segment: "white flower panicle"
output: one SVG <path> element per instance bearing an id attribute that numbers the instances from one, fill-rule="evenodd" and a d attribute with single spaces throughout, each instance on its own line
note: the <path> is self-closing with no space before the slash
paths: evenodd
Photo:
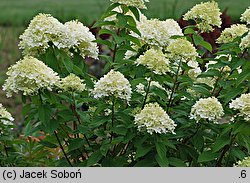
<path id="1" fill-rule="evenodd" d="M 123 99 L 127 101 L 130 101 L 132 91 L 131 86 L 129 82 L 124 76 L 123 74 L 117 71 L 111 70 L 108 74 L 103 77 L 97 82 L 95 83 L 94 88 L 92 92 L 94 98 L 98 98 L 111 96 L 112 97 L 113 96 L 117 98 Z"/>
<path id="2" fill-rule="evenodd" d="M 247 24 L 250 24 L 250 8 L 249 6 L 241 16 L 240 20 L 243 22 L 247 22 Z"/>
<path id="3" fill-rule="evenodd" d="M 227 43 L 232 42 L 235 38 L 240 37 L 247 32 L 248 32 L 248 29 L 246 25 L 242 24 L 234 24 L 229 28 L 225 28 L 227 29 L 223 30 L 220 36 L 217 40 L 217 43 L 221 44 L 222 43 Z"/>
<path id="4" fill-rule="evenodd" d="M 249 48 L 250 48 L 250 32 L 248 32 L 248 34 L 244 37 L 241 39 L 240 48 L 243 50 Z"/>
<path id="5" fill-rule="evenodd" d="M 98 57 L 98 52 L 97 44 L 93 42 L 95 40 L 95 36 L 90 32 L 88 28 L 78 21 L 71 21 L 64 24 L 60 23 L 57 19 L 48 14 L 39 14 L 32 19 L 28 27 L 20 37 L 20 41 L 19 45 L 20 49 L 23 49 L 23 54 L 25 55 L 36 56 L 45 52 L 49 48 L 51 43 L 59 49 L 62 49 L 69 53 L 69 49 L 79 50 L 80 54 L 84 59 L 86 56 L 94 58 Z"/>
<path id="6" fill-rule="evenodd" d="M 42 89 L 46 89 L 50 91 L 51 91 L 54 86 L 57 85 L 60 79 L 57 73 L 47 66 L 41 61 L 33 57 L 27 57 L 24 57 L 24 59 L 19 61 L 8 69 L 7 74 L 8 77 L 5 82 L 3 86 L 3 90 L 7 92 L 6 93 L 7 97 L 11 97 L 13 93 L 18 93 L 19 91 L 23 92 L 23 95 L 30 95 L 37 94 L 38 90 Z"/>
<path id="7" fill-rule="evenodd" d="M 197 122 L 201 120 L 202 119 L 206 119 L 210 121 L 217 122 L 217 120 L 221 118 L 224 114 L 223 108 L 221 104 L 216 97 L 210 97 L 208 98 L 202 98 L 198 100 L 200 101 L 196 101 L 196 103 L 192 106 L 190 115 L 190 119 L 195 119 Z"/>
<path id="8" fill-rule="evenodd" d="M 152 47 L 160 47 L 158 48 L 163 49 L 167 46 L 168 46 L 172 39 L 170 39 L 172 36 L 177 35 L 183 36 L 182 30 L 181 29 L 179 25 L 175 20 L 171 19 L 166 19 L 165 21 L 161 21 L 157 19 L 151 19 L 149 20 L 145 18 L 144 18 L 139 21 L 141 22 L 137 22 L 137 27 L 141 34 L 141 36 L 137 35 L 136 33 L 132 33 L 131 35 L 139 39 L 143 45 L 147 44 Z"/>
<path id="9" fill-rule="evenodd" d="M 158 103 L 150 103 L 145 105 L 144 109 L 139 112 L 141 113 L 136 114 L 135 117 L 135 123 L 138 127 L 138 131 L 145 130 L 150 134 L 157 133 L 162 134 L 169 132 L 174 134 L 174 130 L 177 125 L 174 122 L 163 109 L 163 108 L 160 107 Z"/>
<path id="10" fill-rule="evenodd" d="M 149 2 L 149 0 L 109 0 L 114 3 L 119 3 L 124 5 L 131 6 L 141 9 L 147 9 L 146 5 L 145 7 L 145 2 Z"/>
<path id="11" fill-rule="evenodd" d="M 85 90 L 86 89 L 85 86 L 87 85 L 83 84 L 83 80 L 79 78 L 79 77 L 72 73 L 69 73 L 71 74 L 66 77 L 61 79 L 59 84 L 58 87 L 62 90 L 68 92 L 66 91 L 71 92 L 81 92 Z"/>
<path id="12" fill-rule="evenodd" d="M 198 55 L 195 48 L 192 44 L 192 43 L 187 40 L 183 38 L 177 38 L 167 47 L 166 51 L 170 53 L 168 54 L 167 54 L 170 59 L 175 61 L 180 60 L 184 61 L 195 60 Z"/>
<path id="13" fill-rule="evenodd" d="M 199 66 L 198 62 L 194 60 L 189 60 L 191 61 L 188 61 L 187 65 L 192 68 L 188 71 L 188 75 L 191 79 L 196 80 L 198 76 L 199 75 L 203 72 L 202 71 Z"/>
<path id="14" fill-rule="evenodd" d="M 61 23 L 55 18 L 48 14 L 42 14 L 40 13 L 32 19 L 28 27 L 20 37 L 20 39 L 19 48 L 23 50 L 23 55 L 27 55 L 34 56 L 44 53 L 46 49 L 50 47 L 49 42 L 53 42 L 56 47 L 61 41 L 60 40 L 63 33 L 64 27 L 62 23 Z"/>
<path id="15" fill-rule="evenodd" d="M 66 22 L 64 25 L 66 30 L 65 31 L 66 35 L 61 38 L 61 43 L 62 47 L 68 48 L 68 49 L 72 48 L 80 51 L 80 54 L 84 59 L 86 56 L 91 57 L 97 59 L 99 51 L 98 50 L 97 43 L 92 42 L 95 40 L 95 36 L 90 32 L 88 27 L 84 26 L 81 22 L 73 20 L 73 21 Z"/>
<path id="16" fill-rule="evenodd" d="M 149 69 L 153 71 L 155 74 L 159 74 L 160 75 L 165 74 L 170 71 L 170 67 L 169 66 L 170 62 L 169 61 L 164 54 L 160 49 L 156 49 L 152 48 L 148 50 L 136 60 L 136 62 L 139 66 L 139 64 L 146 66 Z"/>
<path id="17" fill-rule="evenodd" d="M 0 122 L 5 125 L 13 125 L 12 121 L 14 121 L 14 119 L 10 113 L 6 110 L 6 107 L 5 109 L 1 103 L 0 104 Z"/>
<path id="18" fill-rule="evenodd" d="M 250 156 L 248 157 L 246 157 L 242 160 L 237 162 L 236 167 L 250 167 Z"/>
<path id="19" fill-rule="evenodd" d="M 203 2 L 194 6 L 193 8 L 184 15 L 184 20 L 192 20 L 196 21 L 198 27 L 201 31 L 202 32 L 208 32 L 213 31 L 213 26 L 215 26 L 220 27 L 222 23 L 220 16 L 221 14 L 220 10 L 218 6 L 218 3 L 214 1 L 210 1 L 212 2 L 207 2 L 203 3 Z"/>
<path id="20" fill-rule="evenodd" d="M 244 117 L 244 120 L 249 121 L 250 119 L 250 93 L 246 94 L 242 94 L 238 99 L 237 97 L 234 101 L 233 99 L 232 101 L 229 105 L 229 107 L 235 110 L 238 110 L 239 112 L 239 114 L 237 115 Z"/>

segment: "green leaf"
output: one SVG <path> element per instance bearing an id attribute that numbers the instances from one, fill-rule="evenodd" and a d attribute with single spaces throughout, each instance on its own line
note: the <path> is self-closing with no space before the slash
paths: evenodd
<path id="1" fill-rule="evenodd" d="M 113 42 L 112 44 L 110 41 L 106 40 L 96 39 L 95 42 L 101 44 L 105 45 L 112 49 L 114 48 Z"/>
<path id="2" fill-rule="evenodd" d="M 155 94 L 155 95 L 159 97 L 165 102 L 169 101 L 168 100 L 167 96 L 168 96 L 167 92 L 163 90 L 158 88 L 159 87 L 151 86 L 150 89 L 151 92 Z"/>
<path id="3" fill-rule="evenodd" d="M 174 157 L 170 157 L 169 159 L 168 157 L 169 164 L 176 167 L 186 167 L 186 164 L 180 159 Z"/>
<path id="4" fill-rule="evenodd" d="M 118 125 L 110 129 L 113 131 L 113 132 L 119 135 L 126 135 L 126 134 L 128 130 L 126 127 L 127 126 L 122 125 Z"/>
<path id="5" fill-rule="evenodd" d="M 69 142 L 68 151 L 72 151 L 82 147 L 84 146 L 84 140 L 80 138 L 75 138 L 77 139 L 70 139 Z"/>
<path id="6" fill-rule="evenodd" d="M 47 141 L 42 140 L 44 141 L 40 141 L 39 143 L 47 147 L 52 148 L 57 148 L 57 145 Z"/>
<path id="7" fill-rule="evenodd" d="M 195 34 L 194 33 L 193 37 L 195 45 L 199 45 L 202 46 L 208 50 L 208 51 L 212 52 L 212 48 L 211 44 L 205 41 L 204 40 L 202 36 Z"/>
<path id="8" fill-rule="evenodd" d="M 250 139 L 249 135 L 241 135 L 243 134 L 240 135 L 243 140 L 244 143 L 246 148 L 247 148 L 249 154 L 250 152 Z"/>
<path id="9" fill-rule="evenodd" d="M 113 35 L 117 34 L 113 31 L 106 29 L 102 29 L 97 33 L 100 35 L 106 34 Z"/>
<path id="10" fill-rule="evenodd" d="M 156 146 L 157 153 L 162 160 L 164 160 L 166 157 L 166 147 L 164 143 L 162 142 L 158 142 L 157 141 Z"/>
<path id="11" fill-rule="evenodd" d="M 201 132 L 197 132 L 197 134 L 193 137 L 193 141 L 194 145 L 197 150 L 202 151 L 202 149 L 204 145 L 204 138 L 202 133 Z"/>
<path id="12" fill-rule="evenodd" d="M 131 30 L 138 35 L 141 36 L 141 34 L 139 30 L 138 30 L 136 26 L 126 25 L 125 27 Z"/>
<path id="13" fill-rule="evenodd" d="M 218 158 L 219 153 L 215 153 L 211 151 L 204 151 L 198 158 L 198 162 L 202 163 L 203 162 L 207 162 L 215 160 L 217 158 Z"/>
<path id="14" fill-rule="evenodd" d="M 242 93 L 243 89 L 239 87 L 237 88 L 235 88 L 228 91 L 228 92 L 218 98 L 223 98 L 224 102 L 227 103 L 232 99 L 233 99 L 241 93 Z"/>
<path id="15" fill-rule="evenodd" d="M 199 78 L 208 77 L 212 77 L 216 76 L 221 77 L 221 75 L 220 71 L 219 71 L 216 69 L 210 69 L 207 71 L 202 73 L 198 76 Z"/>
<path id="16" fill-rule="evenodd" d="M 211 44 L 205 41 L 203 41 L 202 43 L 201 41 L 201 46 L 202 46 L 208 50 L 210 52 L 212 52 L 213 49 Z"/>
<path id="17" fill-rule="evenodd" d="M 153 147 L 147 146 L 145 146 L 141 145 L 137 147 L 136 152 L 136 159 L 137 159 L 144 156 L 153 149 L 151 148 Z"/>
<path id="18" fill-rule="evenodd" d="M 230 136 L 229 138 L 228 134 L 224 134 L 226 135 L 221 136 L 216 139 L 215 143 L 212 147 L 213 152 L 216 152 L 220 150 L 225 146 L 229 144 L 230 144 Z"/>
<path id="19" fill-rule="evenodd" d="M 51 117 L 52 112 L 51 107 L 51 106 L 44 104 L 45 105 L 41 105 L 38 109 L 38 117 L 40 121 L 44 124 L 47 124 Z"/>
<path id="20" fill-rule="evenodd" d="M 102 159 L 103 155 L 101 154 L 100 150 L 96 150 L 98 151 L 93 152 L 87 161 L 87 167 L 91 166 L 95 164 Z"/>
<path id="21" fill-rule="evenodd" d="M 104 141 L 101 146 L 100 149 L 102 155 L 105 156 L 106 156 L 107 153 L 112 146 L 109 142 L 110 141 Z"/>
<path id="22" fill-rule="evenodd" d="M 115 26 L 115 22 L 113 21 L 98 21 L 91 27 L 94 28 L 105 26 Z M 112 15 L 114 14 L 113 12 Z"/>
<path id="23" fill-rule="evenodd" d="M 195 45 L 201 45 L 201 44 L 204 40 L 202 36 L 195 34 L 194 33 L 193 38 Z"/>
<path id="24" fill-rule="evenodd" d="M 107 8 L 106 12 L 112 11 L 114 9 L 119 6 L 121 5 L 118 3 L 114 3 L 112 4 Z"/>
<path id="25" fill-rule="evenodd" d="M 60 57 L 62 61 L 62 63 L 63 63 L 65 67 L 68 72 L 68 73 L 72 73 L 73 71 L 73 64 L 71 60 L 65 53 L 63 55 L 60 51 Z"/>
<path id="26" fill-rule="evenodd" d="M 127 24 L 127 17 L 124 15 L 120 13 L 118 13 L 116 17 L 118 21 L 117 24 L 118 27 L 125 27 Z"/>
<path id="27" fill-rule="evenodd" d="M 153 160 L 156 158 L 152 157 L 147 157 L 149 156 L 145 157 L 146 158 L 138 162 L 133 166 L 137 167 L 153 167 L 157 165 L 157 163 Z"/>
<path id="28" fill-rule="evenodd" d="M 89 128 L 83 124 L 77 126 L 79 127 L 77 128 L 80 133 L 85 134 L 89 131 Z"/>
<path id="29" fill-rule="evenodd" d="M 244 152 L 237 147 L 231 147 L 231 154 L 239 159 L 243 159 L 246 155 Z"/>
<path id="30" fill-rule="evenodd" d="M 130 35 L 126 35 L 125 38 L 130 41 L 134 43 L 140 47 L 141 47 L 141 45 L 140 40 Z"/>
<path id="31" fill-rule="evenodd" d="M 248 70 L 246 70 L 244 71 L 238 75 L 236 84 L 236 88 L 238 86 L 244 81 L 250 77 L 250 71 Z"/>
<path id="32" fill-rule="evenodd" d="M 136 7 L 129 6 L 130 11 L 132 12 L 136 19 L 136 20 L 140 21 L 140 13 Z"/>
<path id="33" fill-rule="evenodd" d="M 210 90 L 205 87 L 201 85 L 194 85 L 192 88 L 193 90 L 199 93 L 201 93 L 206 96 L 210 96 Z"/>
<path id="34" fill-rule="evenodd" d="M 167 158 L 165 156 L 163 159 L 158 155 L 160 154 L 156 154 L 155 159 L 159 165 L 159 166 L 164 167 L 168 167 L 169 166 L 169 162 Z"/>
<path id="35" fill-rule="evenodd" d="M 50 133 L 50 134 L 54 132 L 58 127 L 60 123 L 60 120 L 54 119 L 50 119 L 52 114 L 52 111 L 51 106 L 47 105 L 43 105 L 39 107 L 38 112 L 38 117 L 41 122 L 41 126 L 46 133 Z"/>
<path id="36" fill-rule="evenodd" d="M 195 32 L 192 28 L 188 28 L 184 30 L 184 33 L 185 35 L 190 34 L 194 34 Z"/>

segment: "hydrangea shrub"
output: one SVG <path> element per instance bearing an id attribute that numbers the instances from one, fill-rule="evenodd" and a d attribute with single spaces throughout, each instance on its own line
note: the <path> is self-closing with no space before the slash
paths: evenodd
<path id="1" fill-rule="evenodd" d="M 250 146 L 250 86 L 249 82 L 250 76 L 250 54 L 249 9 L 241 16 L 242 24 L 237 24 L 225 29 L 217 39 L 218 49 L 213 51 L 211 44 L 206 42 L 202 36 L 204 32 L 208 33 L 221 26 L 220 9 L 215 1 L 202 3 L 195 6 L 184 15 L 184 19 L 190 21 L 192 25 L 181 29 L 176 20 L 169 19 L 165 20 L 150 19 L 141 13 L 139 9 L 146 9 L 147 0 L 111 0 L 111 4 L 105 13 L 95 24 L 92 28 L 98 28 L 98 35 L 94 36 L 87 27 L 77 20 L 62 23 L 50 15 L 42 14 L 35 16 L 28 27 L 20 37 L 19 47 L 23 50 L 24 58 L 9 68 L 3 88 L 9 98 L 14 93 L 21 93 L 24 105 L 23 112 L 24 117 L 25 135 L 38 141 L 41 148 L 33 152 L 44 154 L 38 162 L 42 165 L 63 166 L 96 166 L 100 167 L 113 166 L 128 167 L 169 166 L 249 166 Z M 0 109 L 0 141 L 6 151 L 3 155 L 8 156 L 6 145 L 1 135 L 11 133 L 13 119 L 1 104 Z M 101 77 L 89 73 L 89 66 L 86 62 L 94 58 L 98 62 L 105 62 Z M 24 150 L 17 145 L 12 147 L 17 151 Z M 104 39 L 102 35 L 110 35 L 109 39 Z M 23 160 L 25 156 L 19 156 L 19 161 Z M 7 133 L 2 129 L 8 129 Z M 18 165 L 16 161 L 13 166 Z M 29 139 L 29 143 L 34 142 Z"/>

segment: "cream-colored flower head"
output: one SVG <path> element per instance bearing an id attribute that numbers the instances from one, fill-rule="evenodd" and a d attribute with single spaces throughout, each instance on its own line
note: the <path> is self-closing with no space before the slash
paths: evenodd
<path id="1" fill-rule="evenodd" d="M 164 108 L 160 107 L 158 103 L 148 103 L 150 104 L 146 104 L 143 110 L 141 110 L 141 112 L 135 115 L 135 123 L 138 127 L 138 131 L 145 130 L 150 134 L 157 133 L 162 134 L 169 132 L 174 134 L 174 130 L 177 125 L 174 122 L 163 109 Z"/>
<path id="2" fill-rule="evenodd" d="M 224 114 L 223 108 L 221 104 L 216 97 L 210 97 L 208 98 L 202 98 L 198 100 L 200 101 L 196 101 L 196 103 L 192 106 L 190 115 L 190 119 L 195 119 L 197 122 L 202 119 L 206 119 L 213 122 L 217 122 L 217 120 L 221 118 Z"/>
<path id="3" fill-rule="evenodd" d="M 217 43 L 221 44 L 222 43 L 227 43 L 232 42 L 235 38 L 240 37 L 247 32 L 248 32 L 248 29 L 246 25 L 242 24 L 232 24 L 230 28 L 226 28 L 225 31 L 224 29 L 220 36 L 217 40 Z"/>
<path id="4" fill-rule="evenodd" d="M 23 95 L 30 95 L 37 94 L 37 93 L 39 89 L 47 89 L 51 91 L 54 86 L 58 84 L 60 78 L 59 77 L 57 73 L 47 66 L 41 61 L 33 57 L 27 57 L 24 57 L 24 59 L 19 61 L 8 69 L 7 74 L 8 77 L 5 82 L 3 86 L 3 90 L 7 92 L 6 93 L 7 97 L 11 97 L 13 93 L 18 93 L 19 91 L 23 92 Z"/>
<path id="5" fill-rule="evenodd" d="M 110 0 L 111 2 L 116 3 L 125 4 L 123 5 L 131 6 L 141 9 L 147 9 L 146 5 L 145 7 L 145 2 L 149 2 L 149 0 Z"/>
<path id="6" fill-rule="evenodd" d="M 95 37 L 89 30 L 89 28 L 85 26 L 80 22 L 75 20 L 67 22 L 64 24 L 65 28 L 65 35 L 61 37 L 60 43 L 61 47 L 67 48 L 68 49 L 72 48 L 75 50 L 79 50 L 82 57 L 85 58 L 85 56 L 90 57 L 97 59 L 98 57 L 99 49 L 98 51 L 97 43 L 94 43 Z"/>
<path id="7" fill-rule="evenodd" d="M 85 90 L 85 84 L 83 84 L 83 80 L 79 78 L 79 77 L 72 73 L 69 73 L 71 74 L 66 77 L 61 79 L 61 80 L 58 87 L 62 90 L 68 92 L 81 92 Z"/>
<path id="8" fill-rule="evenodd" d="M 147 44 L 151 47 L 159 47 L 160 49 L 164 49 L 172 41 L 171 37 L 175 35 L 179 35 L 181 36 L 183 35 L 182 31 L 180 27 L 176 21 L 172 19 L 166 19 L 165 21 L 161 21 L 157 19 L 149 19 L 151 20 L 145 19 L 141 19 L 141 21 L 137 23 L 137 27 L 141 34 L 141 36 L 137 35 L 136 33 L 132 33 L 131 35 L 137 38 L 141 41 L 142 45 Z"/>
<path id="9" fill-rule="evenodd" d="M 234 101 L 233 99 L 232 101 L 229 105 L 229 107 L 235 110 L 238 110 L 239 112 L 239 114 L 237 115 L 244 117 L 244 118 L 246 121 L 250 121 L 250 93 L 246 94 L 242 94 L 238 99 L 237 97 Z"/>
<path id="10" fill-rule="evenodd" d="M 61 23 L 55 18 L 48 14 L 42 14 L 40 13 L 32 19 L 28 27 L 20 37 L 20 39 L 19 48 L 23 50 L 23 55 L 27 55 L 34 56 L 44 53 L 46 49 L 50 47 L 49 43 L 52 42 L 56 46 L 58 45 L 60 41 L 60 37 L 62 36 L 64 29 L 64 27 L 62 23 Z"/>
<path id="11" fill-rule="evenodd" d="M 196 21 L 198 27 L 201 31 L 202 32 L 208 32 L 213 31 L 213 26 L 215 26 L 220 27 L 222 23 L 220 16 L 221 14 L 220 10 L 218 6 L 218 3 L 214 1 L 210 1 L 212 2 L 207 2 L 203 3 L 203 2 L 194 6 L 193 8 L 184 15 L 184 20 L 192 20 Z"/>
<path id="12" fill-rule="evenodd" d="M 94 88 L 92 92 L 94 98 L 108 97 L 108 96 L 112 97 L 113 96 L 117 98 L 123 99 L 127 101 L 130 101 L 132 91 L 131 86 L 129 82 L 124 76 L 123 74 L 117 71 L 111 70 L 108 74 L 101 78 L 99 81 L 95 83 Z"/>
<path id="13" fill-rule="evenodd" d="M 250 48 L 250 31 L 246 36 L 241 39 L 240 47 L 242 50 Z"/>
<path id="14" fill-rule="evenodd" d="M 19 49 L 23 49 L 23 55 L 36 56 L 45 52 L 52 44 L 59 49 L 63 49 L 68 53 L 70 48 L 73 48 L 75 50 L 79 50 L 80 54 L 83 58 L 86 56 L 94 58 L 98 57 L 98 52 L 97 44 L 93 42 L 95 40 L 95 36 L 90 32 L 88 28 L 81 23 L 77 21 L 71 21 L 64 24 L 60 23 L 57 19 L 48 14 L 39 14 L 32 19 L 28 27 L 20 37 Z"/>
<path id="15" fill-rule="evenodd" d="M 246 157 L 242 160 L 237 162 L 236 167 L 250 167 L 250 157 Z"/>
<path id="16" fill-rule="evenodd" d="M 198 55 L 194 46 L 189 41 L 184 38 L 177 38 L 168 46 L 166 50 L 169 53 L 167 54 L 170 59 L 175 61 L 180 60 L 184 61 L 195 60 Z"/>
<path id="17" fill-rule="evenodd" d="M 164 54 L 160 49 L 156 49 L 152 48 L 148 50 L 147 50 L 144 55 L 141 55 L 136 61 L 136 62 L 139 66 L 139 64 L 146 66 L 149 69 L 153 71 L 155 74 L 159 74 L 160 75 L 165 74 L 170 71 L 169 65 L 170 63 L 169 61 Z"/>
<path id="18" fill-rule="evenodd" d="M 5 125 L 13 125 L 12 121 L 14 121 L 14 119 L 10 113 L 5 109 L 1 103 L 0 104 L 0 122 L 4 124 Z"/>
<path id="19" fill-rule="evenodd" d="M 188 61 L 187 65 L 192 68 L 188 71 L 188 76 L 194 80 L 196 80 L 198 76 L 199 75 L 200 75 L 202 71 L 199 66 L 198 62 L 194 60 L 189 60 L 191 61 Z"/>
<path id="20" fill-rule="evenodd" d="M 249 6 L 241 16 L 240 20 L 243 22 L 247 22 L 247 24 L 250 24 L 250 8 Z"/>

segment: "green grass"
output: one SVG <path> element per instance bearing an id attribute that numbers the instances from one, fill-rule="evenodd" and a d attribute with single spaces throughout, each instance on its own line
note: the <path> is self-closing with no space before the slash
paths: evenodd
<path id="1" fill-rule="evenodd" d="M 109 3 L 109 0 L 0 0 L 0 24 L 5 25 L 13 25 L 18 26 L 23 25 L 27 25 L 31 18 L 40 12 L 49 13 L 56 17 L 62 21 L 67 21 L 71 19 L 77 19 L 81 20 L 84 24 L 90 24 L 99 17 L 107 7 Z M 190 8 L 197 3 L 201 2 L 203 0 L 150 0 L 150 3 L 147 3 L 148 9 L 145 13 L 150 17 L 157 17 L 162 19 L 171 17 L 178 18 Z M 249 0 L 218 0 L 221 10 L 228 8 L 228 12 L 234 20 L 238 19 L 240 15 L 250 4 Z"/>

